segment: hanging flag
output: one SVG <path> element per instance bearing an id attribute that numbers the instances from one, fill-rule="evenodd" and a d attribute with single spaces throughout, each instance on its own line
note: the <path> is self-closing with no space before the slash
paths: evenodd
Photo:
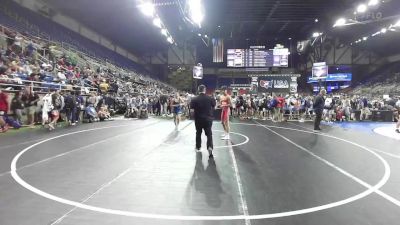
<path id="1" fill-rule="evenodd" d="M 219 38 L 214 38 L 212 39 L 213 47 L 213 62 L 216 63 L 220 63 L 224 62 L 224 43 L 223 39 Z"/>

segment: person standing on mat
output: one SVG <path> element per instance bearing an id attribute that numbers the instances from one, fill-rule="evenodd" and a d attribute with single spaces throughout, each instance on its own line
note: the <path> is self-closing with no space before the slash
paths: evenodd
<path id="1" fill-rule="evenodd" d="M 175 96 L 176 97 L 171 100 L 171 106 L 173 110 L 173 114 L 175 127 L 175 130 L 178 130 L 179 128 L 179 124 L 181 120 L 182 108 L 183 101 L 178 92 L 177 92 Z"/>
<path id="2" fill-rule="evenodd" d="M 320 125 L 321 120 L 322 118 L 322 114 L 324 109 L 325 101 L 324 97 L 326 94 L 326 90 L 324 89 L 322 89 L 319 94 L 316 98 L 313 107 L 314 111 L 316 114 L 315 120 L 314 123 L 314 130 L 321 130 Z"/>
<path id="3" fill-rule="evenodd" d="M 199 96 L 192 99 L 190 105 L 194 112 L 194 116 L 196 131 L 196 151 L 200 151 L 201 145 L 201 136 L 203 129 L 207 137 L 207 149 L 209 153 L 210 157 L 213 157 L 212 151 L 213 151 L 212 127 L 213 120 L 214 110 L 216 103 L 214 99 L 206 95 L 206 88 L 203 84 L 198 87 Z"/>
<path id="4" fill-rule="evenodd" d="M 0 133 L 4 133 L 8 131 L 9 127 L 6 121 L 8 109 L 9 109 L 8 96 L 7 94 L 0 89 Z"/>
<path id="5" fill-rule="evenodd" d="M 223 87 L 224 92 L 222 96 L 220 98 L 220 105 L 222 110 L 221 113 L 221 121 L 225 132 L 221 139 L 224 140 L 229 140 L 230 138 L 229 132 L 230 132 L 229 118 L 230 112 L 230 108 L 232 104 L 231 97 L 228 93 L 228 91 L 226 87 Z"/>

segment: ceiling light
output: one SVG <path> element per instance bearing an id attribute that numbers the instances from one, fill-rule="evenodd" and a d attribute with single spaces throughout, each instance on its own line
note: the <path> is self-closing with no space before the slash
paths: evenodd
<path id="1" fill-rule="evenodd" d="M 315 23 L 318 23 L 319 21 L 319 19 L 317 17 L 315 20 Z"/>
<path id="2" fill-rule="evenodd" d="M 220 24 L 219 26 L 218 24 L 218 28 L 221 28 Z"/>
<path id="3" fill-rule="evenodd" d="M 207 38 L 208 38 L 208 35 L 205 34 L 204 37 Z"/>
<path id="4" fill-rule="evenodd" d="M 313 37 L 315 38 L 320 36 L 321 34 L 322 36 L 322 33 L 314 32 L 312 36 Z"/>
<path id="5" fill-rule="evenodd" d="M 288 40 L 292 40 L 293 39 L 289 37 Z"/>
<path id="6" fill-rule="evenodd" d="M 167 29 L 161 29 L 161 34 L 165 36 L 168 36 L 168 32 Z"/>
<path id="7" fill-rule="evenodd" d="M 155 11 L 154 4 L 150 3 L 151 2 L 147 2 L 145 3 L 144 3 L 138 6 L 139 8 L 142 12 L 144 14 L 147 16 L 151 17 L 154 16 Z"/>
<path id="8" fill-rule="evenodd" d="M 357 12 L 359 13 L 363 13 L 367 11 L 367 5 L 363 4 L 360 4 L 357 8 Z"/>
<path id="9" fill-rule="evenodd" d="M 162 23 L 160 19 L 160 18 L 157 17 L 153 19 L 153 25 L 159 28 L 163 27 L 162 26 Z"/>
<path id="10" fill-rule="evenodd" d="M 173 37 L 168 37 L 167 40 L 170 44 L 173 44 L 174 42 L 172 38 Z"/>
<path id="11" fill-rule="evenodd" d="M 363 39 L 365 42 L 368 38 L 369 37 L 363 37 Z"/>
<path id="12" fill-rule="evenodd" d="M 199 32 L 198 35 L 200 38 L 202 36 Z"/>
<path id="13" fill-rule="evenodd" d="M 381 31 L 381 33 L 386 33 L 387 32 L 387 28 L 383 28 Z"/>
<path id="14" fill-rule="evenodd" d="M 346 19 L 344 18 L 339 18 L 335 23 L 333 26 L 334 27 L 342 26 L 346 24 Z"/>
<path id="15" fill-rule="evenodd" d="M 203 21 L 204 17 L 203 9 L 201 0 L 189 0 L 189 3 L 188 1 L 190 15 L 192 22 L 196 24 L 200 27 L 201 27 L 201 22 Z"/>
<path id="16" fill-rule="evenodd" d="M 374 37 L 382 33 L 380 30 L 379 32 L 377 32 L 373 34 L 372 33 L 372 37 Z"/>
<path id="17" fill-rule="evenodd" d="M 394 24 L 394 27 L 400 27 L 400 20 L 398 21 Z"/>
<path id="18" fill-rule="evenodd" d="M 371 0 L 368 2 L 368 6 L 374 6 L 378 4 L 380 2 L 377 0 Z"/>

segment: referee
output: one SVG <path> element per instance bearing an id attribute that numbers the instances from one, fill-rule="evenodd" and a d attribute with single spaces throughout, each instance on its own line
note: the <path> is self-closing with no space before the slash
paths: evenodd
<path id="1" fill-rule="evenodd" d="M 320 124 L 322 117 L 323 109 L 324 111 L 325 100 L 324 96 L 326 95 L 326 90 L 324 89 L 322 89 L 319 94 L 315 99 L 313 106 L 314 111 L 316 114 L 315 120 L 314 123 L 314 130 L 318 131 L 321 130 L 320 125 Z"/>
<path id="2" fill-rule="evenodd" d="M 213 151 L 212 127 L 214 114 L 214 110 L 216 103 L 214 99 L 206 95 L 206 88 L 203 84 L 198 87 L 199 96 L 198 96 L 191 100 L 191 109 L 194 109 L 194 116 L 196 131 L 196 151 L 200 151 L 201 145 L 201 136 L 203 129 L 207 137 L 207 148 L 210 157 L 213 157 L 212 151 Z"/>

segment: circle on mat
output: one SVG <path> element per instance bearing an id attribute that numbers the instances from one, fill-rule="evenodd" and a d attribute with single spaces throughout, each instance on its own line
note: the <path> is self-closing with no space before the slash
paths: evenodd
<path id="1" fill-rule="evenodd" d="M 217 149 L 229 147 L 235 147 L 247 144 L 249 141 L 249 137 L 243 134 L 234 132 L 230 132 L 230 134 L 232 134 L 243 137 L 244 139 L 244 141 L 240 142 L 240 143 L 228 145 L 218 146 L 214 146 L 214 149 Z M 190 139 L 185 139 L 183 142 L 184 145 L 195 145 L 195 141 Z M 162 143 L 162 145 L 171 146 L 175 145 L 176 144 L 166 143 Z M 214 132 L 219 132 L 223 133 L 225 131 L 219 130 L 211 130 Z M 188 137 L 188 135 L 184 136 L 187 137 Z M 186 141 L 187 140 L 189 141 Z"/>
<path id="2" fill-rule="evenodd" d="M 41 190 L 31 185 L 21 178 L 17 172 L 16 165 L 23 154 L 37 146 L 48 141 L 75 134 L 97 130 L 106 129 L 112 127 L 105 127 L 103 128 L 96 128 L 78 131 L 65 134 L 46 139 L 36 143 L 24 149 L 14 157 L 11 163 L 11 174 L 14 180 L 22 186 L 36 194 L 51 200 L 64 204 L 96 212 L 131 217 L 154 219 L 175 220 L 195 221 L 193 220 L 204 221 L 241 220 L 251 219 L 249 220 L 285 217 L 310 213 L 328 209 L 344 205 L 366 197 L 383 187 L 389 179 L 391 171 L 388 162 L 379 155 L 366 147 L 350 141 L 337 137 L 321 133 L 317 133 L 291 128 L 287 130 L 314 134 L 331 138 L 354 145 L 372 154 L 381 161 L 385 169 L 384 174 L 380 181 L 363 192 L 343 200 L 338 201 L 314 207 L 298 210 L 267 214 L 251 215 L 246 216 L 244 215 L 220 216 L 193 216 L 171 215 L 167 215 L 146 213 L 142 213 L 104 208 L 85 204 L 56 196 Z M 276 128 L 286 129 L 285 127 L 272 126 Z M 257 126 L 261 125 L 253 124 Z"/>
<path id="3" fill-rule="evenodd" d="M 232 134 L 240 136 L 246 139 L 242 142 L 237 144 L 230 145 L 220 146 L 214 146 L 214 149 L 229 147 L 235 147 L 243 145 L 248 143 L 249 141 L 249 137 L 243 134 L 234 132 L 230 132 L 230 134 Z M 215 132 L 219 132 L 223 133 L 225 131 L 219 130 L 212 130 Z"/>

